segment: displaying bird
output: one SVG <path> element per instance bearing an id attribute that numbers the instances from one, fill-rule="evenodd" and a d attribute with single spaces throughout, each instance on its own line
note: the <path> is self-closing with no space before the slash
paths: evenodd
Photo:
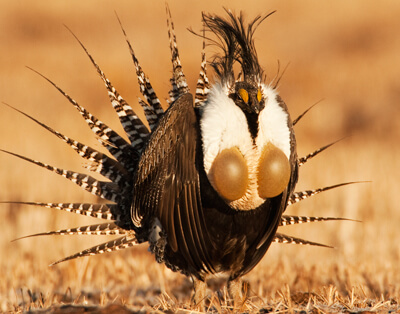
<path id="1" fill-rule="evenodd" d="M 105 84 L 112 104 L 129 139 L 126 140 L 80 105 L 49 79 L 39 73 L 58 90 L 78 111 L 99 140 L 112 156 L 67 137 L 25 113 L 20 112 L 58 137 L 90 163 L 90 170 L 100 174 L 109 180 L 100 181 L 87 174 L 61 169 L 11 152 L 6 152 L 63 176 L 87 191 L 109 201 L 107 204 L 18 202 L 52 208 L 107 220 L 103 223 L 43 233 L 35 235 L 64 235 L 68 234 L 121 235 L 121 237 L 85 250 L 56 262 L 123 249 L 146 242 L 159 263 L 193 278 L 195 291 L 194 301 L 198 303 L 205 299 L 206 277 L 219 273 L 227 274 L 230 293 L 235 299 L 241 296 L 241 277 L 253 269 L 264 256 L 272 242 L 323 245 L 277 233 L 278 226 L 316 221 L 337 220 L 342 218 L 292 216 L 283 214 L 287 206 L 321 192 L 344 184 L 301 192 L 294 192 L 300 166 L 308 160 L 331 145 L 327 145 L 303 158 L 297 157 L 294 125 L 303 115 L 293 121 L 286 105 L 276 91 L 276 84 L 265 82 L 265 76 L 257 57 L 253 36 L 256 29 L 270 14 L 259 16 L 246 25 L 242 14 L 237 16 L 228 10 L 226 18 L 206 13 L 202 17 L 208 40 L 221 48 L 221 52 L 209 62 L 215 73 L 215 84 L 210 84 L 207 75 L 207 66 L 203 43 L 201 70 L 194 98 L 189 90 L 179 57 L 174 28 L 170 12 L 167 6 L 167 21 L 173 67 L 168 109 L 164 112 L 160 101 L 137 59 L 130 42 L 126 39 L 135 68 L 141 93 L 145 99 L 139 99 L 149 125 L 149 130 L 110 82 L 81 42 L 77 39 Z"/>

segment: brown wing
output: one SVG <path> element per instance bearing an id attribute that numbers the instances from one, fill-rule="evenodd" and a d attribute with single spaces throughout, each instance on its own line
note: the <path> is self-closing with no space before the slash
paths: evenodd
<path id="1" fill-rule="evenodd" d="M 186 262 L 189 269 L 210 271 L 212 267 L 207 252 L 207 246 L 211 245 L 204 221 L 200 196 L 200 186 L 198 174 L 196 167 L 196 149 L 199 138 L 199 130 L 193 104 L 192 94 L 184 94 L 171 105 L 152 134 L 148 144 L 141 157 L 135 179 L 134 199 L 131 212 L 133 222 L 138 225 L 153 217 L 157 217 L 160 221 L 164 230 L 167 234 L 168 244 L 173 252 L 180 254 Z"/>

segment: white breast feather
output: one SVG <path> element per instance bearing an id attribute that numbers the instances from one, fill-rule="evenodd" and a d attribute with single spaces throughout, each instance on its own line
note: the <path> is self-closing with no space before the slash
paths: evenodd
<path id="1" fill-rule="evenodd" d="M 288 125 L 288 114 L 278 103 L 276 99 L 277 95 L 276 91 L 269 87 L 262 84 L 262 91 L 266 101 L 266 105 L 259 115 L 259 130 L 256 142 L 258 147 L 261 148 L 269 141 L 284 152 L 288 159 L 290 158 L 290 131 Z"/>
<path id="2" fill-rule="evenodd" d="M 248 128 L 248 122 L 243 112 L 228 95 L 228 87 L 220 84 L 216 84 L 211 89 L 207 101 L 203 107 L 200 124 L 203 144 L 204 166 L 207 176 L 214 160 L 221 151 L 227 148 L 238 147 L 247 162 L 249 177 L 249 185 L 245 195 L 241 198 L 229 203 L 232 208 L 240 210 L 251 210 L 261 205 L 265 201 L 258 196 L 257 174 L 258 164 L 263 146 L 269 141 L 282 150 L 289 159 L 290 153 L 290 131 L 287 125 L 287 114 L 279 105 L 276 100 L 276 94 L 274 90 L 266 86 L 262 86 L 264 96 L 266 100 L 266 105 L 259 116 L 259 132 L 254 145 Z"/>

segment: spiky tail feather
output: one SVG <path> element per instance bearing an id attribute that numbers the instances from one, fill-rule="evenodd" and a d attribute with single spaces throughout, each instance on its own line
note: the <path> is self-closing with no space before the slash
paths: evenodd
<path id="1" fill-rule="evenodd" d="M 315 222 L 336 221 L 352 221 L 354 222 L 358 220 L 355 220 L 346 218 L 336 217 L 321 217 L 305 216 L 287 215 L 283 215 L 280 222 L 279 226 L 283 226 L 301 224 Z"/>
<path id="2" fill-rule="evenodd" d="M 97 71 L 100 77 L 103 81 L 106 87 L 112 105 L 118 116 L 126 134 L 135 150 L 141 151 L 143 147 L 148 136 L 149 131 L 146 127 L 138 117 L 131 107 L 118 92 L 107 78 L 83 44 L 71 30 L 69 30 L 78 42 L 86 54 Z"/>
<path id="3" fill-rule="evenodd" d="M 127 234 L 128 230 L 122 228 L 112 221 L 112 223 L 108 222 L 108 223 L 97 224 L 85 226 L 81 226 L 73 228 L 63 229 L 52 231 L 33 234 L 26 236 L 21 237 L 14 240 L 15 241 L 22 239 L 33 237 L 49 235 L 122 235 Z"/>
<path id="4" fill-rule="evenodd" d="M 171 100 L 172 102 L 180 96 L 189 92 L 189 88 L 183 71 L 179 56 L 174 26 L 170 10 L 168 4 L 166 5 L 167 21 L 168 35 L 170 43 L 171 57 L 173 68 L 173 76 L 171 80 L 172 85 L 172 89 L 170 93 L 172 94 Z"/>
<path id="5" fill-rule="evenodd" d="M 205 50 L 205 42 L 204 33 L 205 29 L 203 29 L 203 46 L 201 56 L 201 67 L 199 76 L 196 87 L 195 102 L 195 107 L 200 108 L 198 107 L 202 107 L 207 99 L 208 94 L 210 90 L 210 86 L 209 81 L 207 75 L 207 66 Z"/>
<path id="6" fill-rule="evenodd" d="M 322 192 L 323 192 L 336 188 L 352 184 L 360 183 L 364 183 L 366 181 L 358 181 L 356 182 L 347 182 L 330 186 L 325 187 L 311 190 L 301 191 L 292 193 L 290 197 L 289 198 L 287 206 L 289 206 L 299 202 L 308 198 L 316 195 Z"/>
<path id="7" fill-rule="evenodd" d="M 120 216 L 121 210 L 118 204 L 103 204 L 81 203 L 55 203 L 33 202 L 9 202 L 5 201 L 0 203 L 7 204 L 31 205 L 49 208 L 56 209 L 85 216 L 92 217 L 100 219 L 109 220 L 113 220 L 118 221 L 122 219 L 121 214 Z"/>
<path id="8" fill-rule="evenodd" d="M 308 154 L 305 156 L 298 159 L 298 163 L 299 167 L 306 163 L 309 160 L 325 150 L 338 142 L 342 140 L 343 139 L 340 139 L 336 141 L 326 145 L 318 149 L 313 152 Z"/>
<path id="9" fill-rule="evenodd" d="M 307 245 L 317 246 L 321 247 L 332 248 L 334 247 L 323 244 L 306 240 L 303 239 L 290 236 L 279 233 L 276 233 L 273 242 L 278 243 L 288 244 Z"/>
<path id="10" fill-rule="evenodd" d="M 81 257 L 92 255 L 96 255 L 128 248 L 133 246 L 139 244 L 134 234 L 130 234 L 119 238 L 90 248 L 79 252 L 62 259 L 50 264 L 51 267 L 59 263 Z"/>
<path id="11" fill-rule="evenodd" d="M 107 125 L 93 115 L 84 108 L 47 77 L 33 69 L 29 68 L 47 81 L 53 86 L 76 108 L 90 128 L 95 134 L 100 143 L 109 151 L 128 172 L 133 171 L 139 158 L 140 152 L 132 147 L 130 143 L 129 143 Z"/>
<path id="12" fill-rule="evenodd" d="M 77 253 L 52 264 L 88 255 L 93 255 L 125 248 L 138 243 L 133 231 L 130 219 L 128 224 L 120 222 L 120 218 L 126 220 L 129 215 L 130 198 L 123 195 L 130 195 L 133 189 L 131 178 L 128 174 L 132 174 L 139 158 L 140 153 L 148 138 L 149 132 L 137 115 L 117 91 L 110 82 L 79 39 L 70 31 L 87 55 L 105 84 L 111 102 L 131 143 L 127 142 L 114 131 L 91 114 L 48 78 L 35 70 L 31 69 L 53 85 L 80 113 L 101 142 L 117 160 L 112 159 L 92 148 L 69 138 L 26 114 L 14 108 L 61 139 L 71 147 L 82 157 L 90 161 L 89 170 L 100 173 L 113 182 L 107 182 L 99 181 L 87 175 L 54 167 L 32 159 L 10 152 L 5 152 L 45 168 L 65 177 L 86 190 L 96 195 L 112 201 L 117 204 L 50 203 L 28 202 L 14 202 L 14 204 L 26 204 L 58 209 L 88 216 L 115 221 L 113 222 L 47 232 L 30 236 L 48 235 L 84 234 L 93 235 L 127 234 L 127 236 L 105 243 Z M 118 18 L 136 69 L 140 90 L 148 102 L 138 101 L 143 108 L 151 130 L 155 128 L 164 112 L 148 78 L 144 73 L 135 55 L 121 23 Z M 167 22 L 170 26 L 169 33 L 173 67 L 174 81 L 177 85 L 178 95 L 188 91 L 186 80 L 181 67 L 171 15 L 167 8 Z"/>
<path id="13" fill-rule="evenodd" d="M 62 140 L 79 154 L 83 158 L 87 160 L 91 163 L 88 167 L 90 171 L 99 173 L 105 177 L 118 184 L 122 188 L 130 188 L 132 184 L 131 179 L 126 169 L 122 167 L 122 165 L 115 160 L 100 152 L 90 147 L 68 137 L 53 129 L 29 115 L 5 103 L 3 103 L 16 111 L 27 117 L 50 132 L 55 135 Z"/>
<path id="14" fill-rule="evenodd" d="M 148 103 L 147 106 L 149 106 L 156 116 L 158 120 L 163 116 L 164 112 L 159 99 L 156 94 L 149 79 L 145 74 L 141 67 L 132 47 L 129 40 L 128 41 L 127 35 L 117 14 L 117 18 L 129 49 L 135 68 L 141 93 L 146 99 Z"/>

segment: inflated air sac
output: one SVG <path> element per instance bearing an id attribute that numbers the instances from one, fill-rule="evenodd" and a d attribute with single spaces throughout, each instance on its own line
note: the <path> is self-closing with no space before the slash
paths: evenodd
<path id="1" fill-rule="evenodd" d="M 290 179 L 291 170 L 290 166 L 289 161 L 284 152 L 271 143 L 267 143 L 263 148 L 259 162 L 258 175 L 258 193 L 261 198 L 271 198 L 276 196 L 280 194 L 284 191 L 288 184 Z"/>
<path id="2" fill-rule="evenodd" d="M 231 148 L 222 150 L 216 157 L 213 162 L 208 175 L 211 183 L 221 197 L 230 202 L 241 198 L 246 192 L 248 184 L 248 170 L 246 161 L 236 146 Z"/>

